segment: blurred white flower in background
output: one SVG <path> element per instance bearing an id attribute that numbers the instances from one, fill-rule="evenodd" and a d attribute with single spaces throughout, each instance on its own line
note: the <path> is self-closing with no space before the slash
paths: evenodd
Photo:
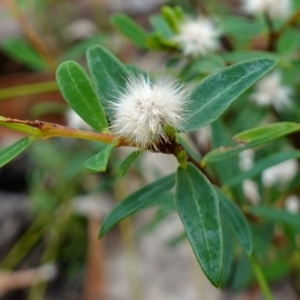
<path id="1" fill-rule="evenodd" d="M 296 214 L 300 212 L 300 201 L 298 196 L 294 195 L 290 195 L 285 201 L 285 206 L 286 210 L 292 213 L 294 213 Z"/>
<path id="2" fill-rule="evenodd" d="M 244 179 L 242 186 L 244 194 L 246 197 L 246 198 L 250 203 L 255 205 L 256 204 L 260 202 L 260 196 L 258 190 L 257 184 L 253 180 L 247 179 L 245 181 Z"/>
<path id="3" fill-rule="evenodd" d="M 37 274 L 38 280 L 43 281 L 49 281 L 53 279 L 57 276 L 58 272 L 58 269 L 56 265 L 51 263 L 50 263 L 39 266 L 36 270 L 37 270 Z"/>
<path id="4" fill-rule="evenodd" d="M 253 180 L 247 179 L 243 181 L 242 186 L 244 194 L 249 202 L 253 204 L 257 204 L 260 200 L 260 196 L 258 190 L 257 184 Z M 239 164 L 240 168 L 242 171 L 246 171 L 252 168 L 254 164 L 254 160 L 255 152 L 253 149 L 247 149 L 240 153 L 239 154 Z"/>
<path id="5" fill-rule="evenodd" d="M 239 165 L 242 171 L 246 171 L 253 167 L 254 161 L 254 159 L 255 153 L 253 149 L 247 149 L 239 153 Z"/>
<path id="6" fill-rule="evenodd" d="M 98 33 L 97 25 L 93 22 L 87 19 L 77 19 L 66 27 L 63 31 L 62 34 L 64 38 L 70 42 L 72 42 L 78 40 L 83 40 L 89 38 L 93 36 Z"/>
<path id="7" fill-rule="evenodd" d="M 281 84 L 281 74 L 278 72 L 274 72 L 261 79 L 255 86 L 255 92 L 249 98 L 259 106 L 273 106 L 278 111 L 279 111 L 292 107 L 291 97 L 292 93 L 292 88 Z"/>
<path id="8" fill-rule="evenodd" d="M 211 131 L 211 127 L 208 125 L 201 128 L 194 132 L 194 135 L 197 142 L 201 150 L 205 150 L 205 152 L 208 152 L 210 150 L 211 138 L 212 135 Z M 196 149 L 197 152 L 200 149 Z"/>
<path id="9" fill-rule="evenodd" d="M 198 17 L 197 19 L 188 18 L 180 24 L 179 32 L 174 38 L 174 42 L 178 43 L 184 55 L 194 57 L 200 55 L 204 56 L 215 50 L 219 49 L 219 43 L 218 39 L 220 35 L 220 33 L 215 27 L 213 23 L 210 19 L 202 17 Z"/>
<path id="10" fill-rule="evenodd" d="M 243 0 L 243 9 L 246 13 L 251 14 L 267 14 L 271 18 L 279 18 L 284 19 L 288 17 L 291 13 L 292 9 L 292 4 L 291 0 Z"/>
<path id="11" fill-rule="evenodd" d="M 185 91 L 179 83 L 168 79 L 161 79 L 151 82 L 150 78 L 146 78 L 142 75 L 137 77 L 131 76 L 128 80 L 125 89 L 120 93 L 116 102 L 111 103 L 114 114 L 114 120 L 109 129 L 118 137 L 128 139 L 132 144 L 144 149 L 151 145 L 155 146 L 158 141 L 167 140 L 165 129 L 166 124 L 176 129 L 181 129 L 185 118 L 186 112 L 187 96 Z"/>
<path id="12" fill-rule="evenodd" d="M 294 178 L 298 171 L 298 163 L 296 159 L 290 159 L 290 160 L 280 163 L 267 169 L 263 171 L 262 175 L 262 179 L 264 186 L 269 187 L 279 184 L 279 188 L 287 183 L 292 179 Z"/>
<path id="13" fill-rule="evenodd" d="M 91 128 L 76 112 L 71 109 L 70 109 L 66 112 L 65 116 L 66 118 L 66 122 L 67 126 L 75 129 L 90 130 L 91 130 Z"/>

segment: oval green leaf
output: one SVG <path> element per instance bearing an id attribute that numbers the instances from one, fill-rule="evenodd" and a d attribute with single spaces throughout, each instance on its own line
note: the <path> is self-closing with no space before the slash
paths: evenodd
<path id="1" fill-rule="evenodd" d="M 34 139 L 33 137 L 26 137 L 13 144 L 4 149 L 0 150 L 0 167 L 1 167 L 10 161 L 23 151 L 31 144 Z"/>
<path id="2" fill-rule="evenodd" d="M 204 272 L 214 286 L 219 286 L 222 271 L 223 253 L 223 243 L 219 210 L 219 204 L 217 195 L 213 187 L 207 179 L 196 167 L 189 163 L 186 170 L 179 166 L 177 173 L 177 177 L 175 197 L 175 203 L 177 211 L 181 219 L 188 237 L 196 257 Z"/>
<path id="3" fill-rule="evenodd" d="M 162 16 L 158 15 L 157 15 L 150 18 L 150 22 L 154 29 L 160 33 L 163 37 L 167 39 L 171 39 L 174 35 L 174 33 L 167 22 L 165 20 Z"/>
<path id="4" fill-rule="evenodd" d="M 220 189 L 216 187 L 216 191 L 219 199 L 221 213 L 236 235 L 238 240 L 249 256 L 252 252 L 252 238 L 251 234 L 250 229 L 244 215 L 236 204 L 225 196 Z"/>
<path id="5" fill-rule="evenodd" d="M 232 229 L 229 225 L 228 221 L 221 215 L 221 219 L 223 238 L 223 246 L 224 250 L 223 265 L 221 278 L 220 287 L 225 289 L 230 279 L 230 277 L 232 269 L 234 254 L 235 243 L 234 236 Z"/>
<path id="6" fill-rule="evenodd" d="M 10 39 L 5 39 L 1 44 L 1 49 L 12 58 L 17 61 L 28 66 L 33 69 L 39 71 L 45 71 L 49 69 L 47 63 L 40 55 L 30 44 L 19 38 L 8 38 Z"/>
<path id="7" fill-rule="evenodd" d="M 209 152 L 203 159 L 201 162 L 203 166 L 209 163 L 221 161 L 229 158 L 236 155 L 246 149 L 258 146 L 289 134 L 300 130 L 300 124 L 291 122 L 281 122 L 279 123 L 275 123 L 252 129 L 244 131 L 234 136 L 233 139 L 236 142 L 242 144 L 235 147 L 228 147 L 224 146 Z"/>
<path id="8" fill-rule="evenodd" d="M 227 181 L 225 184 L 226 187 L 229 188 L 238 184 L 244 180 L 248 178 L 251 178 L 258 175 L 265 170 L 275 165 L 288 160 L 293 159 L 300 158 L 300 151 L 284 151 L 286 152 L 278 153 L 274 154 L 262 159 L 255 163 L 254 167 L 253 167 L 245 172 L 241 173 Z"/>
<path id="9" fill-rule="evenodd" d="M 85 71 L 79 64 L 74 61 L 66 61 L 59 66 L 57 70 L 56 77 L 59 89 L 61 92 L 64 98 L 71 108 L 88 124 L 95 129 L 101 131 L 109 126 L 108 125 L 103 108 L 94 88 L 90 80 Z"/>
<path id="10" fill-rule="evenodd" d="M 102 150 L 97 154 L 93 156 L 87 161 L 85 165 L 88 170 L 96 172 L 102 172 L 106 171 L 107 166 L 110 155 L 112 150 L 115 146 L 115 143 L 111 143 Z"/>
<path id="11" fill-rule="evenodd" d="M 123 176 L 128 170 L 130 166 L 133 162 L 142 152 L 141 150 L 138 150 L 134 151 L 124 160 L 120 166 L 119 171 L 120 176 Z"/>
<path id="12" fill-rule="evenodd" d="M 126 198 L 117 204 L 111 212 L 106 216 L 101 225 L 98 236 L 101 237 L 120 221 L 125 218 L 146 207 L 149 207 L 152 202 L 157 203 L 156 200 L 158 197 L 172 189 L 175 183 L 175 175 L 171 174 L 160 179 L 152 183 L 145 186 L 139 190 L 130 195 Z"/>
<path id="13" fill-rule="evenodd" d="M 281 122 L 277 123 L 274 123 L 263 126 L 256 128 L 244 131 L 234 136 L 233 139 L 236 143 L 245 144 L 249 147 L 253 147 L 269 142 L 278 138 L 300 130 L 300 124 L 292 122 Z"/>
<path id="14" fill-rule="evenodd" d="M 275 67 L 278 61 L 270 58 L 259 58 L 235 64 L 207 77 L 202 81 L 200 83 L 191 94 L 187 109 L 189 112 L 188 119 L 184 126 L 184 131 L 193 131 L 210 123 L 217 119 L 228 107 L 232 102 L 236 99 L 246 90 L 257 81 L 263 77 L 268 72 Z"/>
<path id="15" fill-rule="evenodd" d="M 109 118 L 114 117 L 110 108 L 110 102 L 115 102 L 119 93 L 125 87 L 127 76 L 128 78 L 129 73 L 125 66 L 109 51 L 105 48 L 101 46 L 93 46 L 88 49 L 87 54 L 87 60 L 89 69 L 96 87 L 98 93 L 100 97 L 105 110 Z"/>
<path id="16" fill-rule="evenodd" d="M 146 48 L 147 32 L 132 19 L 128 16 L 122 13 L 115 13 L 110 19 L 110 23 L 114 25 L 121 33 L 132 41 L 136 46 Z"/>
<path id="17" fill-rule="evenodd" d="M 205 166 L 210 163 L 219 162 L 230 158 L 236 155 L 247 148 L 242 146 L 235 147 L 231 147 L 223 146 L 221 147 L 211 151 L 207 154 L 204 157 L 201 162 L 201 166 Z"/>

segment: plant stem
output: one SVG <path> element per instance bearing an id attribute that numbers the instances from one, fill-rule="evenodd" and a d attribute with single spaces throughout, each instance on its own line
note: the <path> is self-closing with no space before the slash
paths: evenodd
<path id="1" fill-rule="evenodd" d="M 21 132 L 28 133 L 32 131 L 33 135 L 38 138 L 43 138 L 45 139 L 53 137 L 65 137 L 82 139 L 95 141 L 102 142 L 108 144 L 116 140 L 116 138 L 113 134 L 107 133 L 101 133 L 90 131 L 80 130 L 71 128 L 57 124 L 37 120 L 35 121 L 21 120 L 2 117 L 0 115 L 0 125 L 2 125 L 17 130 Z M 117 142 L 116 146 L 126 145 L 126 141 L 120 138 Z"/>
<path id="2" fill-rule="evenodd" d="M 262 293 L 265 299 L 266 300 L 274 300 L 270 289 L 264 275 L 260 266 L 256 259 L 255 259 L 253 255 L 249 257 L 250 262 L 255 275 L 259 285 Z"/>
<path id="3" fill-rule="evenodd" d="M 269 15 L 266 12 L 265 17 L 266 22 L 268 29 L 268 38 L 269 36 L 268 46 L 267 50 L 270 51 L 275 51 L 275 47 L 278 36 L 277 38 L 278 33 L 275 31 L 273 22 Z"/>

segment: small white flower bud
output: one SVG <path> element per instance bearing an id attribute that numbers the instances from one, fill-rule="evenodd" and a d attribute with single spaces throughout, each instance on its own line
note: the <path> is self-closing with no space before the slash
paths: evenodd
<path id="1" fill-rule="evenodd" d="M 276 185 L 280 188 L 285 185 L 291 180 L 295 177 L 298 171 L 298 163 L 296 159 L 291 159 L 286 161 L 285 161 L 264 170 L 262 174 L 262 179 L 264 186 L 269 187 Z"/>
<path id="2" fill-rule="evenodd" d="M 300 212 L 300 201 L 298 196 L 294 195 L 290 195 L 286 200 L 285 202 L 285 206 L 286 210 L 292 213 L 297 214 Z"/>
<path id="3" fill-rule="evenodd" d="M 178 43 L 184 55 L 189 56 L 195 57 L 200 55 L 204 56 L 213 51 L 217 50 L 219 47 L 219 43 L 218 39 L 220 35 L 219 31 L 215 29 L 213 22 L 207 18 L 199 17 L 195 19 L 188 18 L 180 24 L 179 28 L 179 32 L 174 38 L 174 42 Z"/>
<path id="4" fill-rule="evenodd" d="M 253 14 L 267 14 L 271 18 L 279 18 L 284 19 L 288 17 L 290 15 L 291 11 L 291 1 L 289 0 L 243 0 L 243 8 L 246 13 Z"/>
<path id="5" fill-rule="evenodd" d="M 133 144 L 143 149 L 147 148 L 151 145 L 155 147 L 156 143 L 162 140 L 168 140 L 165 130 L 165 126 L 170 126 L 178 130 L 181 130 L 185 117 L 187 100 L 186 93 L 178 82 L 174 82 L 169 79 L 160 79 L 152 83 L 150 79 L 141 75 L 139 76 L 130 76 L 123 91 L 119 95 L 117 101 L 111 104 L 114 115 L 114 119 L 110 127 L 111 132 L 119 138 L 124 138 Z"/>
<path id="6" fill-rule="evenodd" d="M 256 92 L 252 94 L 250 99 L 260 106 L 269 106 L 273 105 L 276 110 L 279 111 L 292 107 L 291 97 L 292 93 L 292 88 L 288 86 L 281 85 L 281 74 L 278 72 L 274 72 L 265 77 L 256 84 L 255 88 Z"/>

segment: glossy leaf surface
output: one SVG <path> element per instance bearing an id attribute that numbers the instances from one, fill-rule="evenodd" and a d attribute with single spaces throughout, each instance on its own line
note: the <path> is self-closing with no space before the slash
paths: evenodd
<path id="1" fill-rule="evenodd" d="M 206 275 L 214 286 L 219 286 L 222 269 L 223 255 L 223 244 L 221 226 L 219 211 L 219 204 L 217 195 L 214 189 L 205 176 L 193 165 L 189 163 L 186 170 L 179 166 L 177 173 L 177 177 L 175 197 L 175 203 L 177 211 L 181 219 L 193 250 L 198 261 Z"/>
<path id="2" fill-rule="evenodd" d="M 273 68 L 277 65 L 277 60 L 269 58 L 262 58 L 241 62 L 226 68 L 207 77 L 202 81 L 199 84 L 191 94 L 190 97 L 191 100 L 188 105 L 187 110 L 190 112 L 187 121 L 184 126 L 184 131 L 193 131 L 210 123 L 217 119 L 228 107 L 239 96 L 252 85 L 261 78 Z"/>
<path id="3" fill-rule="evenodd" d="M 300 124 L 291 122 L 281 122 L 279 123 L 275 123 L 244 131 L 234 136 L 233 139 L 236 142 L 242 144 L 235 147 L 228 147 L 224 146 L 214 150 L 210 152 L 203 158 L 202 163 L 204 165 L 208 163 L 220 161 L 227 159 L 241 152 L 246 149 L 262 145 L 289 134 L 300 130 Z"/>
<path id="4" fill-rule="evenodd" d="M 133 193 L 117 204 L 110 213 L 106 216 L 101 225 L 99 233 L 99 237 L 101 237 L 121 220 L 133 214 L 142 209 L 150 206 L 152 202 L 157 204 L 156 200 L 158 197 L 172 189 L 175 183 L 175 175 L 171 174 L 143 187 L 139 190 Z"/>
<path id="5" fill-rule="evenodd" d="M 74 61 L 66 61 L 58 67 L 56 76 L 58 85 L 61 92 L 64 98 L 71 108 L 87 123 L 96 130 L 101 131 L 109 126 L 108 125 L 103 108 L 94 88 L 90 80 L 85 71 L 79 64 Z"/>
<path id="6" fill-rule="evenodd" d="M 115 26 L 116 26 L 121 33 L 132 41 L 136 46 L 146 48 L 147 32 L 132 19 L 128 16 L 126 14 L 120 13 L 116 13 L 118 14 L 114 14 L 110 19 L 110 22 Z"/>
<path id="7" fill-rule="evenodd" d="M 250 229 L 244 215 L 237 205 L 226 196 L 223 193 L 220 189 L 216 188 L 220 204 L 220 209 L 221 213 L 224 217 L 235 233 L 240 243 L 243 247 L 248 255 L 250 255 L 252 251 L 252 239 Z"/>
<path id="8" fill-rule="evenodd" d="M 109 51 L 103 47 L 99 46 L 93 46 L 88 49 L 87 54 L 87 58 L 88 66 L 97 90 L 97 91 L 107 115 L 112 118 L 112 114 L 110 108 L 110 101 L 115 102 L 118 94 L 124 87 L 129 73 L 125 66 Z"/>
<path id="9" fill-rule="evenodd" d="M 33 137 L 25 137 L 17 142 L 1 150 L 0 151 L 0 167 L 1 167 L 10 161 L 14 158 L 19 154 L 25 150 L 33 141 L 34 140 Z"/>
<path id="10" fill-rule="evenodd" d="M 119 171 L 120 176 L 123 176 L 128 170 L 130 166 L 133 162 L 142 152 L 141 150 L 135 150 L 137 151 L 133 151 L 129 156 L 127 156 L 120 166 Z"/>
<path id="11" fill-rule="evenodd" d="M 85 165 L 88 170 L 96 172 L 102 172 L 106 171 L 107 166 L 110 156 L 112 150 L 115 146 L 115 144 L 113 143 L 111 143 L 102 150 L 97 154 L 91 157 L 86 163 L 86 165 Z"/>

